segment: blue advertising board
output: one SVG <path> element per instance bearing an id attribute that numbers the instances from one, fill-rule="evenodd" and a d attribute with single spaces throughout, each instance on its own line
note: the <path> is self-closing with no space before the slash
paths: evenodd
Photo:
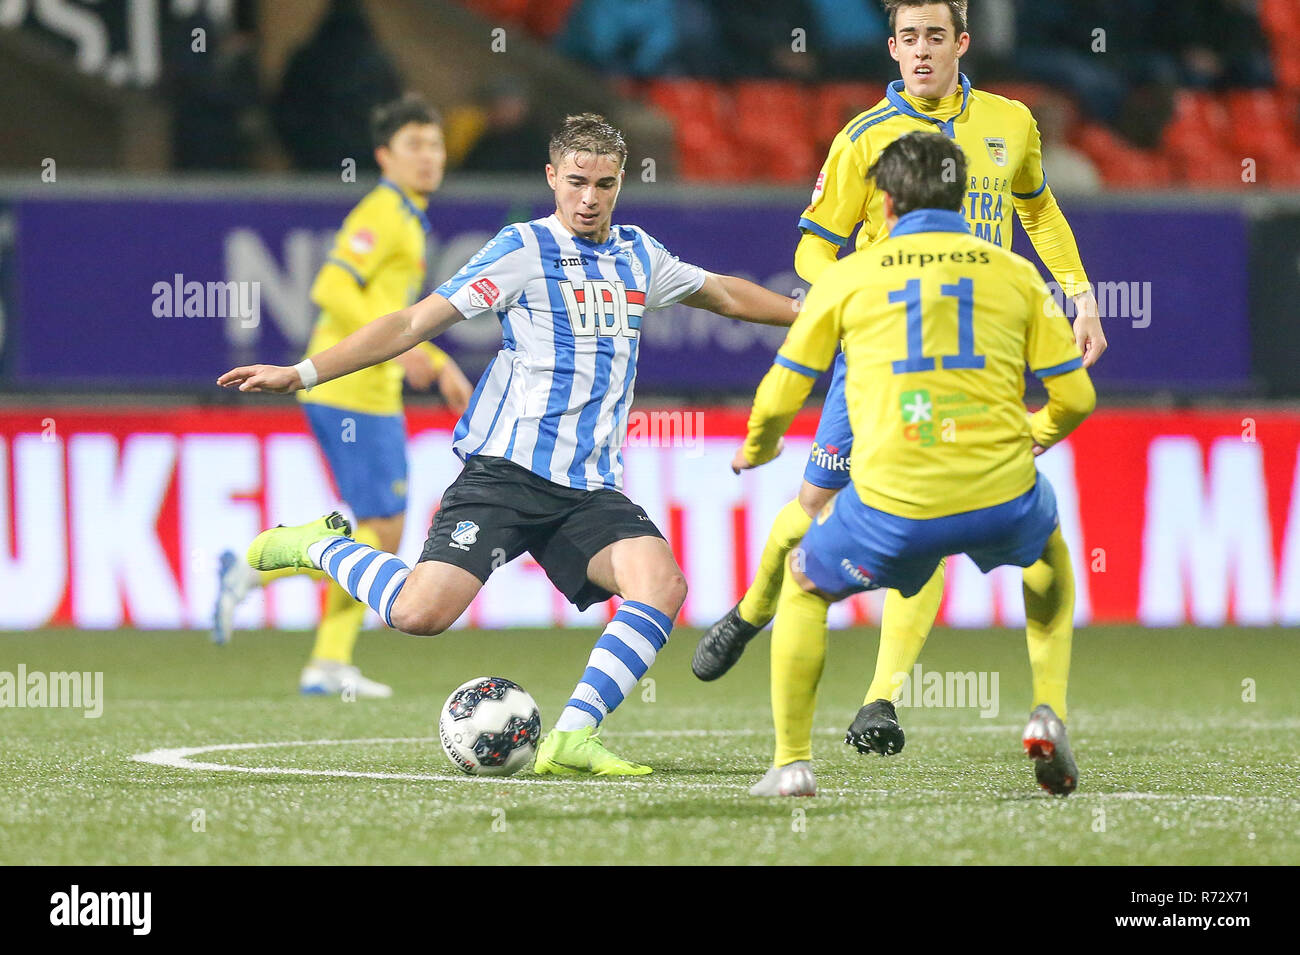
<path id="1" fill-rule="evenodd" d="M 6 387 L 205 387 L 232 364 L 256 361 L 288 364 L 299 359 L 316 314 L 307 294 L 330 240 L 356 197 L 266 199 L 202 193 L 193 198 L 18 197 L 8 206 L 13 236 L 5 322 L 6 363 L 1 376 Z M 1186 393 L 1245 389 L 1250 381 L 1248 222 L 1243 212 L 1092 207 L 1075 202 L 1066 208 L 1092 281 L 1097 284 L 1111 349 L 1095 371 L 1099 384 L 1141 390 L 1164 389 Z M 792 194 L 789 201 L 731 202 L 710 199 L 648 202 L 625 196 L 615 220 L 640 224 L 678 256 L 713 271 L 744 275 L 786 295 L 804 287 L 792 269 L 801 198 Z M 649 316 L 644 326 L 637 392 L 669 394 L 750 392 L 769 365 L 784 332 L 728 320 L 680 305 Z M 549 213 L 544 192 L 528 203 L 498 197 L 433 199 L 427 260 L 430 288 L 450 275 L 505 223 Z M 459 325 L 441 341 L 474 376 L 500 345 L 500 328 L 489 320 Z M 1033 254 L 1018 227 L 1016 251 Z"/>

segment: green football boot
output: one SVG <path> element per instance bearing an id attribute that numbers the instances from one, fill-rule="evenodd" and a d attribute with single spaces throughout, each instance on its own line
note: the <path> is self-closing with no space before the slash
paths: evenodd
<path id="1" fill-rule="evenodd" d="M 256 570 L 268 571 L 291 567 L 316 568 L 308 555 L 308 547 L 315 542 L 337 536 L 351 537 L 352 532 L 350 523 L 337 511 L 304 525 L 292 526 L 280 525 L 264 531 L 256 537 L 249 547 L 247 554 L 247 563 Z"/>
<path id="2" fill-rule="evenodd" d="M 574 731 L 553 731 L 544 738 L 538 749 L 533 771 L 541 775 L 575 776 L 585 774 L 600 776 L 639 776 L 653 772 L 651 767 L 635 763 L 612 754 L 605 748 L 595 727 L 585 727 Z"/>

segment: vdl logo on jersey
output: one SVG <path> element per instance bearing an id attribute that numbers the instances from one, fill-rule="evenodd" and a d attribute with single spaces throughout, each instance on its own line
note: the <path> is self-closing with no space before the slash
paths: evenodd
<path id="1" fill-rule="evenodd" d="M 593 280 L 589 279 L 579 284 L 566 280 L 558 283 L 575 336 L 625 337 L 634 338 L 639 336 L 639 329 L 645 306 L 646 292 L 627 288 L 623 281 Z"/>

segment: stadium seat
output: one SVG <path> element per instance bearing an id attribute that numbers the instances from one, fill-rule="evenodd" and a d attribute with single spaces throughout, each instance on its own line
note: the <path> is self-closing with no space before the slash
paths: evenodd
<path id="1" fill-rule="evenodd" d="M 680 169 L 683 178 L 693 181 L 738 181 L 750 177 L 749 164 L 741 155 L 736 143 L 731 118 L 734 114 L 730 93 L 717 83 L 688 79 L 652 80 L 648 86 L 647 100 L 672 119 Z"/>
<path id="2" fill-rule="evenodd" d="M 1300 160 L 1300 144 L 1297 140 L 1297 128 L 1291 99 L 1280 91 L 1260 89 L 1235 91 L 1227 95 L 1227 107 L 1232 118 L 1234 130 L 1234 144 L 1244 157 L 1254 157 L 1274 171 Z"/>
<path id="3" fill-rule="evenodd" d="M 855 116 L 875 105 L 883 97 L 880 85 L 865 83 L 825 83 L 815 88 L 812 93 L 811 111 L 813 138 L 819 152 L 824 154 L 837 133 Z"/>
<path id="4" fill-rule="evenodd" d="M 735 84 L 734 135 L 748 161 L 749 178 L 781 182 L 811 182 L 815 176 L 818 160 L 811 140 L 810 103 L 800 85 L 779 81 L 748 81 Z"/>
<path id="5" fill-rule="evenodd" d="M 1085 124 L 1077 128 L 1071 141 L 1094 162 L 1108 186 L 1123 188 L 1169 188 L 1175 181 L 1175 169 L 1168 158 L 1155 151 L 1142 150 L 1130 145 L 1107 127 L 1099 124 Z"/>
<path id="6" fill-rule="evenodd" d="M 1040 84 L 1028 83 L 1001 83 L 983 87 L 987 91 L 1022 103 L 1033 110 L 1049 90 Z"/>

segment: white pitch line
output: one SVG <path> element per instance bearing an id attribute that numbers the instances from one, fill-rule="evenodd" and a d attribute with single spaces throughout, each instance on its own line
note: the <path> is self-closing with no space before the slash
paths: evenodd
<path id="1" fill-rule="evenodd" d="M 463 773 L 424 774 L 310 769 L 291 767 L 254 767 L 192 761 L 191 757 L 205 753 L 313 746 L 427 744 L 440 742 L 435 736 L 434 737 L 330 739 L 232 743 L 192 747 L 162 748 L 131 756 L 133 761 L 170 768 L 268 775 L 289 775 L 410 781 L 494 783 L 546 785 L 586 781 L 567 779 L 545 780 L 514 776 L 506 777 L 471 776 Z M 1300 800 L 1283 796 L 1264 795 L 1168 794 L 1127 791 L 1115 792 L 1085 792 L 1074 795 L 1073 803 L 1083 799 L 1098 799 L 1215 802 L 1263 802 L 1276 801 L 1300 804 Z M 662 778 L 620 779 L 622 786 L 662 785 L 671 789 L 679 788 L 748 791 L 748 783 L 720 783 L 674 780 L 665 784 Z M 950 797 L 964 795 L 947 790 L 823 789 L 821 796 L 854 796 L 877 795 L 906 797 L 917 796 Z M 628 737 L 721 735 L 732 736 L 758 735 L 766 730 L 708 730 L 630 731 L 619 735 Z"/>

